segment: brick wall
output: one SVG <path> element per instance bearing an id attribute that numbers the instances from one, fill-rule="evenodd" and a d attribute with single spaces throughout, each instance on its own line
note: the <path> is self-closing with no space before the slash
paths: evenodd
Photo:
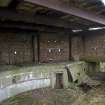
<path id="1" fill-rule="evenodd" d="M 78 37 L 73 37 L 72 40 L 72 56 L 74 60 L 80 60 L 93 61 L 97 62 L 98 61 L 105 61 L 105 35 L 101 34 L 97 35 L 85 35 L 85 37 L 77 36 Z"/>
<path id="2" fill-rule="evenodd" d="M 79 60 L 84 56 L 84 49 L 83 45 L 84 47 L 83 42 L 83 38 L 80 36 L 74 36 L 73 38 L 72 36 L 71 43 L 71 55 L 73 59 L 78 61 Z"/>
<path id="3" fill-rule="evenodd" d="M 105 60 L 105 35 L 103 35 L 99 34 L 101 35 L 96 35 L 86 36 L 85 39 L 85 55 L 84 55 L 86 60 L 91 60 L 96 61 Z"/>
<path id="4" fill-rule="evenodd" d="M 31 35 L 22 34 L 21 32 L 21 34 L 13 33 L 0 33 L 0 64 L 12 64 L 27 63 L 25 62 L 29 63 L 32 62 L 33 57 L 32 46 L 32 39 Z"/>
<path id="5" fill-rule="evenodd" d="M 38 60 L 38 40 L 36 36 L 35 37 L 31 37 L 33 36 L 28 34 L 22 33 L 0 33 L 0 64 L 17 64 L 28 63 L 32 63 L 34 59 L 36 63 Z M 68 35 L 60 34 L 42 33 L 38 33 L 40 34 L 39 51 L 39 60 L 40 62 L 59 61 L 68 61 L 69 59 L 69 37 Z M 33 40 L 31 39 L 34 38 Z"/>
<path id="6" fill-rule="evenodd" d="M 40 33 L 40 37 L 39 44 L 40 48 L 39 49 L 39 57 L 40 62 L 61 61 L 68 61 L 70 57 L 70 50 L 71 51 L 71 55 L 74 60 L 78 60 L 97 61 L 105 61 L 105 35 L 102 34 L 98 35 L 85 35 L 85 37 L 77 36 L 72 37 L 71 42 L 71 50 L 68 48 L 70 47 L 69 36 L 69 35 L 64 34 L 46 33 Z M 35 38 L 33 44 L 35 45 L 32 45 L 32 35 L 27 34 L 23 33 L 0 33 L 0 64 L 13 64 L 28 63 L 32 63 L 34 58 L 35 61 L 38 61 L 38 48 L 37 44 L 38 42 L 37 37 L 33 37 Z"/>
<path id="7" fill-rule="evenodd" d="M 49 33 L 41 33 L 40 38 L 40 61 L 42 62 L 57 61 L 68 61 L 69 59 L 69 36 L 67 35 L 62 34 L 58 34 L 52 33 L 53 34 Z"/>

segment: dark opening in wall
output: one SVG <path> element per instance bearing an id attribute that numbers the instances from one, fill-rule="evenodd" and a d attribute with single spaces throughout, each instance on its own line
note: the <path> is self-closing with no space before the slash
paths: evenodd
<path id="1" fill-rule="evenodd" d="M 74 82 L 74 83 L 78 83 L 78 79 L 77 78 Z"/>
<path id="2" fill-rule="evenodd" d="M 12 81 L 13 84 L 16 84 L 16 76 L 13 76 Z"/>
<path id="3" fill-rule="evenodd" d="M 63 73 L 57 73 L 56 76 L 56 84 L 55 88 L 60 89 L 62 89 L 64 87 L 63 82 Z"/>

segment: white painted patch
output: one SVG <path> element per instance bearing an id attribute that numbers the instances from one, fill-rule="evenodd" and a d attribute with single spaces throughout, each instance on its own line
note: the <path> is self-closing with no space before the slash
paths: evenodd
<path id="1" fill-rule="evenodd" d="M 15 56 L 17 53 L 15 50 L 14 52 Z"/>
<path id="2" fill-rule="evenodd" d="M 49 87 L 50 85 L 50 79 L 40 79 L 38 80 L 34 80 L 28 81 L 21 83 L 17 84 L 13 84 L 5 88 L 1 88 L 0 91 L 0 101 L 2 101 L 16 95 L 20 93 L 35 89 Z"/>

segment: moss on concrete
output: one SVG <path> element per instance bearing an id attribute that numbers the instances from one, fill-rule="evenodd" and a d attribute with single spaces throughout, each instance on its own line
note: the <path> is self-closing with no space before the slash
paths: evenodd
<path id="1" fill-rule="evenodd" d="M 47 89 L 49 88 L 44 89 L 40 89 L 24 93 L 21 94 L 4 101 L 1 103 L 0 104 L 1 105 L 105 105 L 105 93 L 104 95 L 105 87 L 104 83 L 103 85 L 93 88 L 88 92 L 87 93 L 83 93 L 79 88 L 65 89 L 59 89 L 61 90 L 55 89 Z"/>
<path id="2" fill-rule="evenodd" d="M 40 89 L 36 90 L 21 94 L 15 97 L 9 99 L 1 103 L 0 105 L 69 105 L 73 103 L 79 96 L 81 92 L 77 91 L 79 90 L 67 89 L 62 89 L 60 90 L 56 89 L 58 90 L 54 89 L 50 89 L 46 88 L 48 89 Z"/>
<path id="3" fill-rule="evenodd" d="M 100 70 L 101 72 L 105 72 L 105 62 L 100 62 Z"/>

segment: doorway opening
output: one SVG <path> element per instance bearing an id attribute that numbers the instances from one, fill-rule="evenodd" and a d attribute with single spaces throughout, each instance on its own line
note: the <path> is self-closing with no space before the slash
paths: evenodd
<path id="1" fill-rule="evenodd" d="M 63 73 L 56 73 L 56 84 L 55 88 L 60 89 L 64 88 L 63 81 Z"/>

